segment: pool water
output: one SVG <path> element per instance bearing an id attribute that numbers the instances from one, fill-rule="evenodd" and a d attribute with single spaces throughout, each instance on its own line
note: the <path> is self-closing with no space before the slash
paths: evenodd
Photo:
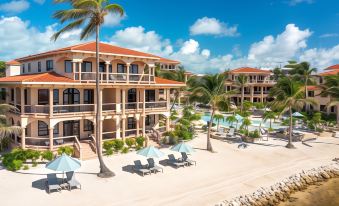
<path id="1" fill-rule="evenodd" d="M 263 121 L 263 119 L 261 118 L 254 118 L 256 119 L 251 119 L 251 126 L 249 126 L 249 130 L 252 131 L 259 128 L 259 127 L 261 123 L 261 127 L 264 128 L 268 129 L 270 126 L 270 121 Z M 226 121 L 227 116 L 231 116 L 226 114 L 224 120 L 220 120 L 219 123 L 222 126 L 228 127 L 232 126 L 238 128 L 242 125 L 242 122 L 234 122 L 233 125 L 230 123 Z M 280 123 L 274 122 L 272 119 L 272 128 L 275 129 L 284 128 L 287 126 L 282 126 Z M 202 116 L 202 120 L 206 121 L 206 122 L 210 121 L 210 114 L 206 113 Z M 212 122 L 216 124 L 219 122 L 216 120 L 215 120 Z"/>

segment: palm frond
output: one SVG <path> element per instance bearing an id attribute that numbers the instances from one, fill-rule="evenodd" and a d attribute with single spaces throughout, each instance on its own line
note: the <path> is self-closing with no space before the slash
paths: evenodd
<path id="1" fill-rule="evenodd" d="M 108 4 L 110 5 L 106 5 L 104 8 L 105 11 L 106 9 L 106 11 L 120 14 L 120 16 L 123 16 L 124 14 L 125 13 L 123 7 L 118 4 Z"/>
<path id="2" fill-rule="evenodd" d="M 86 19 L 82 18 L 83 19 L 80 19 L 70 23 L 66 26 L 54 34 L 53 35 L 51 38 L 52 40 L 56 41 L 60 35 L 68 31 L 70 31 L 74 29 L 74 28 L 78 28 L 84 23 Z"/>
<path id="3" fill-rule="evenodd" d="M 81 40 L 88 38 L 90 36 L 95 33 L 96 29 L 96 25 L 95 22 L 91 21 L 85 26 L 85 27 L 82 31 L 80 37 Z"/>

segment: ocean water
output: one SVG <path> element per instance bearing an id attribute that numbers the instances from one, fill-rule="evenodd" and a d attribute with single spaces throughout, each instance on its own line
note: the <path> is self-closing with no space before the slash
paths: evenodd
<path id="1" fill-rule="evenodd" d="M 291 195 L 290 199 L 287 201 L 279 204 L 279 206 L 339 206 L 339 178 L 334 178 L 322 183 L 318 185 L 314 185 L 310 186 L 304 191 L 297 192 Z"/>

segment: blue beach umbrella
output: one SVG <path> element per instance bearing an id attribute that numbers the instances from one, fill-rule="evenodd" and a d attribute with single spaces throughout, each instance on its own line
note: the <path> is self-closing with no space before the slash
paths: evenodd
<path id="1" fill-rule="evenodd" d="M 64 178 L 64 173 L 66 172 L 73 171 L 81 167 L 81 163 L 77 160 L 65 154 L 62 154 L 61 156 L 57 158 L 46 164 L 45 168 L 50 169 L 56 171 L 62 171 L 63 173 L 63 180 Z"/>
<path id="2" fill-rule="evenodd" d="M 158 149 L 153 146 L 149 146 L 147 147 L 142 149 L 137 152 L 138 155 L 141 155 L 146 157 L 159 158 L 165 155 L 165 154 Z"/>
<path id="3" fill-rule="evenodd" d="M 183 142 L 182 142 L 178 144 L 173 146 L 171 149 L 173 151 L 179 152 L 183 152 L 189 154 L 193 152 L 195 152 L 193 148 L 189 145 L 188 145 Z"/>
<path id="4" fill-rule="evenodd" d="M 305 115 L 302 115 L 302 114 L 298 112 L 295 112 L 291 115 L 294 117 L 303 117 Z"/>

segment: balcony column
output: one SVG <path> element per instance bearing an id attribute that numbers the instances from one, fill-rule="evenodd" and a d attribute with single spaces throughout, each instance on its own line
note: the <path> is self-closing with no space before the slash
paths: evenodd
<path id="1" fill-rule="evenodd" d="M 49 146 L 49 150 L 52 151 L 53 149 L 53 142 L 54 144 L 53 139 L 54 138 L 53 135 L 54 135 L 53 132 L 53 127 L 51 128 L 50 126 L 49 131 L 49 139 L 50 143 Z"/>
<path id="2" fill-rule="evenodd" d="M 126 118 L 124 115 L 121 120 L 122 122 L 121 121 L 122 131 L 122 139 L 125 140 L 126 130 Z"/>
<path id="3" fill-rule="evenodd" d="M 126 89 L 121 89 L 122 93 L 122 114 L 125 115 L 126 105 Z"/>
<path id="4" fill-rule="evenodd" d="M 261 90 L 261 102 L 264 102 L 264 92 L 263 94 L 264 90 L 263 92 L 264 88 L 262 85 Z"/>
<path id="5" fill-rule="evenodd" d="M 142 101 L 143 103 L 142 114 L 145 115 L 146 103 L 145 93 L 145 89 L 140 90 L 142 91 Z"/>
<path id="6" fill-rule="evenodd" d="M 166 116 L 166 131 L 170 131 L 170 116 Z"/>
<path id="7" fill-rule="evenodd" d="M 130 67 L 130 63 L 126 63 L 126 69 L 127 77 L 126 80 L 128 84 L 129 82 L 129 77 L 130 73 L 129 75 Z"/>
<path id="8" fill-rule="evenodd" d="M 167 106 L 167 110 L 170 110 L 170 89 L 166 89 L 166 94 Z"/>
<path id="9" fill-rule="evenodd" d="M 82 76 L 81 78 L 82 74 L 81 76 L 82 68 L 82 62 L 78 62 L 78 70 L 79 80 L 81 83 Z"/>
<path id="10" fill-rule="evenodd" d="M 138 115 L 135 116 L 136 122 L 136 136 L 138 137 L 139 136 L 140 124 L 140 116 Z"/>
<path id="11" fill-rule="evenodd" d="M 140 98 L 140 94 L 139 96 L 140 90 L 141 89 L 137 89 L 136 96 L 137 102 L 136 100 L 137 103 L 136 108 L 138 112 L 139 110 L 139 104 L 140 100 L 139 102 Z"/>
<path id="12" fill-rule="evenodd" d="M 25 137 L 26 133 L 25 132 L 26 128 L 24 127 L 22 127 L 21 130 L 22 130 L 21 133 L 21 148 L 24 149 L 25 149 Z"/>
<path id="13" fill-rule="evenodd" d="M 14 102 L 14 107 L 17 108 L 17 100 L 16 87 L 14 87 L 13 94 L 14 92 L 13 96 L 14 94 L 14 101 L 13 104 Z"/>
<path id="14" fill-rule="evenodd" d="M 254 86 L 250 86 L 250 102 L 254 103 L 253 102 L 254 90 Z"/>
<path id="15" fill-rule="evenodd" d="M 53 92 L 53 88 L 49 88 L 49 116 L 52 117 L 53 117 L 53 95 L 54 97 Z"/>
<path id="16" fill-rule="evenodd" d="M 145 126 L 146 128 L 145 121 L 145 115 L 143 115 L 145 114 L 141 115 L 142 127 L 142 136 L 145 137 L 146 137 L 146 133 Z"/>
<path id="17" fill-rule="evenodd" d="M 121 120 L 120 117 L 116 117 L 115 119 L 116 127 L 116 139 L 120 139 L 122 137 L 120 135 L 121 131 L 120 126 L 121 128 L 120 123 Z"/>
<path id="18" fill-rule="evenodd" d="M 20 89 L 20 94 L 21 106 L 20 104 L 21 108 L 21 115 L 23 115 L 25 113 L 24 110 L 25 103 L 24 98 L 24 89 L 22 86 Z"/>
<path id="19" fill-rule="evenodd" d="M 108 84 L 109 78 L 109 70 L 110 62 L 108 61 L 105 62 L 106 77 L 106 81 Z"/>

